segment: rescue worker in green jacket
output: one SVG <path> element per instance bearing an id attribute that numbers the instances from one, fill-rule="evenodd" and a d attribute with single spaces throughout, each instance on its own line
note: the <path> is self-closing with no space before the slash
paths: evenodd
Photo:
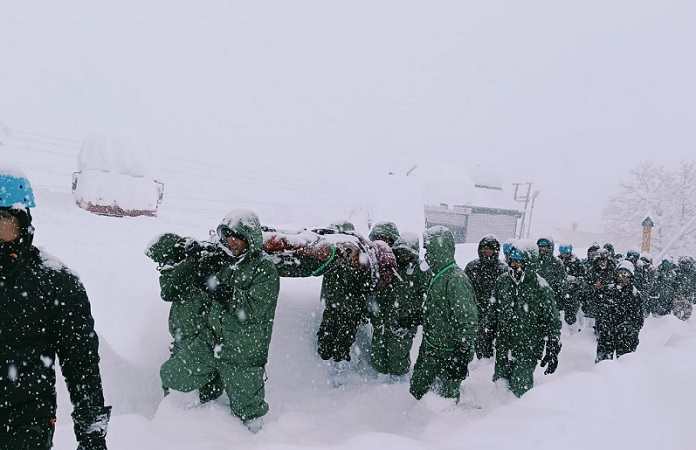
<path id="1" fill-rule="evenodd" d="M 538 256 L 539 254 L 538 274 L 547 281 L 552 288 L 557 309 L 565 312 L 570 325 L 574 321 L 572 316 L 575 311 L 571 305 L 566 305 L 565 300 L 568 287 L 566 273 L 563 263 L 554 255 L 555 243 L 553 239 L 549 237 L 542 237 L 537 240 Z"/>
<path id="2" fill-rule="evenodd" d="M 392 250 L 398 263 L 398 273 L 388 285 L 378 290 L 375 295 L 375 310 L 371 315 L 373 330 L 371 357 L 372 366 L 379 373 L 390 375 L 393 381 L 402 381 L 404 376 L 409 372 L 411 365 L 410 352 L 417 329 L 421 319 L 424 296 L 431 273 L 420 270 L 419 247 L 418 235 L 411 233 L 403 233 L 394 243 Z"/>
<path id="3" fill-rule="evenodd" d="M 445 227 L 437 226 L 426 229 L 424 233 L 425 260 L 433 274 L 428 284 L 423 310 L 423 337 L 410 385 L 410 393 L 417 399 L 421 399 L 428 391 L 432 390 L 442 397 L 459 400 L 461 382 L 468 374 L 468 363 L 473 359 L 474 349 L 478 328 L 477 308 L 473 289 L 463 270 L 455 262 L 455 242 L 452 232 Z"/>
<path id="4" fill-rule="evenodd" d="M 560 346 L 561 323 L 551 287 L 538 273 L 538 258 L 533 244 L 526 245 L 518 240 L 510 249 L 508 273 L 499 278 L 493 291 L 493 302 L 487 318 L 487 327 L 495 332 L 495 364 L 493 380 L 507 380 L 510 391 L 519 397 L 533 387 L 533 376 L 536 366 L 541 358 L 541 367 L 548 366 L 544 374 L 551 374 L 557 369 Z"/>
<path id="5" fill-rule="evenodd" d="M 204 246 L 192 238 L 186 238 L 173 233 L 164 233 L 156 238 L 146 249 L 146 255 L 158 264 L 161 298 L 165 301 L 171 303 L 168 325 L 173 341 L 170 347 L 170 356 L 174 355 L 182 348 L 190 349 L 197 345 L 202 346 L 200 352 L 205 353 L 207 348 L 213 344 L 212 330 L 208 326 L 208 317 L 212 304 L 210 296 L 195 284 L 200 259 L 205 256 L 220 253 L 217 248 L 211 248 L 212 244 Z M 222 383 L 218 374 L 211 382 L 199 388 L 199 398 L 202 404 L 221 396 L 223 390 Z M 169 392 L 165 387 L 165 395 Z"/>
<path id="6" fill-rule="evenodd" d="M 262 250 L 263 240 L 260 223 L 256 214 L 250 211 L 236 210 L 227 215 L 217 229 L 220 251 L 200 258 L 194 276 L 185 264 L 178 265 L 171 274 L 171 286 L 178 291 L 185 291 L 187 285 L 193 284 L 212 300 L 207 321 L 209 332 L 199 334 L 192 343 L 174 353 L 159 371 L 164 388 L 187 392 L 209 385 L 218 376 L 229 398 L 231 411 L 253 432 L 259 431 L 263 423 L 261 418 L 269 411 L 265 398 L 265 371 L 279 289 L 279 277 L 275 265 Z"/>
<path id="7" fill-rule="evenodd" d="M 355 341 L 358 328 L 366 313 L 366 296 L 371 284 L 370 273 L 359 266 L 347 265 L 337 265 L 324 273 L 321 288 L 321 298 L 325 306 L 322 316 L 322 320 L 317 335 L 318 340 L 317 351 L 322 359 L 329 362 L 334 386 L 338 387 L 345 383 L 347 374 L 350 370 L 350 350 Z M 340 234 L 356 235 L 354 226 L 349 222 L 336 222 L 329 227 Z"/>

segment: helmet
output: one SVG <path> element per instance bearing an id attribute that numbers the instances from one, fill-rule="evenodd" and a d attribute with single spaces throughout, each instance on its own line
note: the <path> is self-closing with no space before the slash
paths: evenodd
<path id="1" fill-rule="evenodd" d="M 512 243 L 514 242 L 514 239 L 507 239 L 503 244 L 503 248 L 502 246 L 503 253 L 507 256 L 509 253 L 512 247 Z"/>
<path id="2" fill-rule="evenodd" d="M 35 202 L 32 188 L 30 182 L 21 171 L 14 169 L 0 169 L 0 207 L 10 208 L 15 207 L 19 204 L 25 208 L 30 208 L 35 207 Z"/>
<path id="3" fill-rule="evenodd" d="M 621 270 L 628 272 L 631 276 L 634 276 L 634 266 L 630 261 L 626 260 L 624 260 L 619 264 L 617 268 L 617 273 L 620 269 Z"/>
<path id="4" fill-rule="evenodd" d="M 549 247 L 553 244 L 552 243 L 549 239 L 545 238 L 541 238 L 537 240 L 537 246 L 542 247 Z"/>
<path id="5" fill-rule="evenodd" d="M 524 252 L 520 250 L 513 246 L 510 250 L 508 257 L 510 260 L 523 261 L 525 260 L 525 256 Z"/>
<path id="6" fill-rule="evenodd" d="M 568 245 L 563 245 L 559 246 L 559 253 L 562 254 L 571 254 L 573 250 L 573 248 L 572 244 L 566 244 Z"/>
<path id="7" fill-rule="evenodd" d="M 20 170 L 1 168 L 0 173 L 0 214 L 4 217 L 15 217 L 19 224 L 20 235 L 18 239 L 0 244 L 0 276 L 6 277 L 15 272 L 22 262 L 33 241 L 34 229 L 32 225 L 32 217 L 29 209 L 35 206 L 34 198 L 30 183 L 26 177 Z"/>

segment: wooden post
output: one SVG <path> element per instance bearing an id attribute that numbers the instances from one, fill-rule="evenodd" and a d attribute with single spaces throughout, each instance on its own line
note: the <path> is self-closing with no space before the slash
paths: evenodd
<path id="1" fill-rule="evenodd" d="M 651 242 L 651 234 L 654 224 L 648 215 L 642 223 L 643 231 L 642 237 L 641 252 L 650 252 Z"/>

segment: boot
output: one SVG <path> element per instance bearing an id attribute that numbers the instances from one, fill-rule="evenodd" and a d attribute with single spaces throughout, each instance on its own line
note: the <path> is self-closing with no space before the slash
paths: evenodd
<path id="1" fill-rule="evenodd" d="M 218 372 L 212 381 L 203 386 L 199 390 L 199 398 L 201 405 L 206 403 L 214 400 L 220 397 L 224 391 L 220 377 Z"/>
<path id="2" fill-rule="evenodd" d="M 348 380 L 348 376 L 350 371 L 350 361 L 332 361 L 330 362 L 331 366 L 331 373 L 333 386 L 337 388 L 347 384 Z"/>
<path id="3" fill-rule="evenodd" d="M 262 417 L 252 419 L 244 420 L 243 423 L 249 430 L 251 432 L 255 434 L 259 432 L 262 429 L 264 422 Z"/>

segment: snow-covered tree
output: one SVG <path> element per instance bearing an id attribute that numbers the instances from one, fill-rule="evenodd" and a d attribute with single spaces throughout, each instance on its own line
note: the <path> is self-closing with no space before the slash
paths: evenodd
<path id="1" fill-rule="evenodd" d="M 696 165 L 692 162 L 682 162 L 677 170 L 673 172 L 654 162 L 643 162 L 629 172 L 630 178 L 620 184 L 621 190 L 618 195 L 610 197 L 607 207 L 603 209 L 602 216 L 604 232 L 620 251 L 640 243 L 642 233 L 642 221 L 649 216 L 654 223 L 651 252 L 656 254 L 672 241 L 696 213 Z M 672 255 L 691 254 L 696 253 L 696 230 L 684 235 L 671 250 Z"/>

